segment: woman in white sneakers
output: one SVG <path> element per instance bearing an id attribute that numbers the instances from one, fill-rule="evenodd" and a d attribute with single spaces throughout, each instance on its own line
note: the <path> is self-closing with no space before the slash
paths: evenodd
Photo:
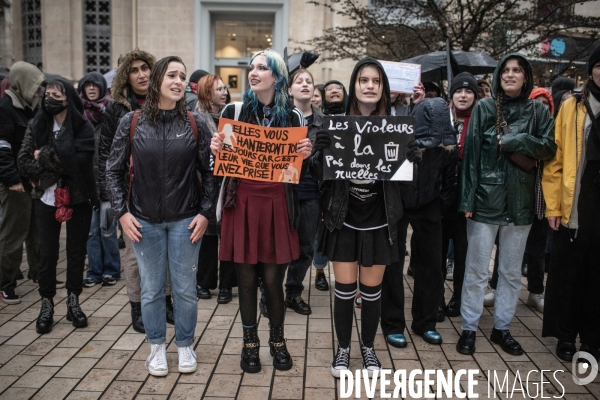
<path id="1" fill-rule="evenodd" d="M 132 241 L 139 267 L 141 282 L 141 305 L 147 339 L 151 346 L 151 353 L 145 364 L 151 375 L 163 376 L 168 374 L 166 355 L 166 324 L 165 297 L 166 277 L 168 271 L 174 304 L 175 340 L 179 353 L 179 372 L 188 373 L 196 371 L 196 357 L 193 347 L 197 318 L 196 271 L 201 240 L 213 211 L 212 201 L 215 186 L 210 165 L 210 130 L 202 117 L 185 110 L 186 69 L 180 57 L 170 56 L 158 61 L 150 74 L 148 94 L 140 113 L 132 111 L 121 120 L 114 139 L 106 170 L 108 191 L 115 216 L 120 220 L 123 231 Z M 129 168 L 129 195 L 126 190 L 125 177 L 131 158 L 135 173 Z"/>

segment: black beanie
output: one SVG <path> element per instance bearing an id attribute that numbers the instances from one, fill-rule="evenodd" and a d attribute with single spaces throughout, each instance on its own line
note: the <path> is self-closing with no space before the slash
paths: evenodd
<path id="1" fill-rule="evenodd" d="M 461 88 L 466 88 L 470 90 L 475 94 L 475 98 L 478 98 L 478 91 L 477 82 L 474 76 L 467 72 L 461 72 L 452 79 L 449 94 L 451 100 L 454 93 Z"/>
<path id="2" fill-rule="evenodd" d="M 588 72 L 591 77 L 592 74 L 592 70 L 595 64 L 599 62 L 600 62 L 600 46 L 599 44 L 592 52 L 589 58 L 588 63 Z"/>
<path id="3" fill-rule="evenodd" d="M 209 73 L 203 70 L 195 70 L 190 77 L 189 82 L 199 83 L 197 82 L 203 77 L 209 74 Z"/>

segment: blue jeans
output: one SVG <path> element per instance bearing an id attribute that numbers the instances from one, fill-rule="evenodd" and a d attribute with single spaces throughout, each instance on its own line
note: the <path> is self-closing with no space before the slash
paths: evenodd
<path id="1" fill-rule="evenodd" d="M 518 302 L 519 294 L 521 287 L 521 266 L 527 240 L 531 225 L 519 226 L 510 225 L 502 226 L 477 222 L 468 217 L 467 228 L 468 246 L 461 305 L 462 325 L 463 330 L 476 331 L 483 309 L 483 300 L 487 283 L 488 272 L 491 255 L 497 233 L 499 232 L 499 276 L 494 307 L 494 328 L 501 330 L 509 330 Z"/>
<path id="2" fill-rule="evenodd" d="M 89 268 L 87 272 L 87 278 L 97 280 L 101 280 L 104 275 L 109 275 L 118 279 L 120 278 L 120 255 L 116 227 L 116 218 L 112 226 L 107 230 L 100 227 L 100 211 L 93 210 L 91 224 L 87 245 L 87 251 L 89 264 Z"/>
<path id="3" fill-rule="evenodd" d="M 167 270 L 169 274 L 174 308 L 175 330 L 176 335 L 175 342 L 178 347 L 187 347 L 193 344 L 195 330 L 197 318 L 196 276 L 199 250 L 201 242 L 193 244 L 190 239 L 192 230 L 187 229 L 194 217 L 190 217 L 179 221 L 159 223 L 151 223 L 137 218 L 141 226 L 140 231 L 142 235 L 139 243 L 132 243 L 138 263 L 141 282 L 141 300 L 143 320 L 147 338 L 150 344 L 163 344 L 166 340 L 166 314 L 165 293 Z"/>
<path id="4" fill-rule="evenodd" d="M 300 257 L 287 265 L 286 294 L 289 298 L 301 296 L 304 288 L 302 283 L 311 264 L 313 259 L 315 241 L 314 241 L 317 231 L 319 215 L 319 199 L 305 200 L 299 202 L 300 206 L 300 217 L 298 229 L 299 242 L 300 246 Z"/>

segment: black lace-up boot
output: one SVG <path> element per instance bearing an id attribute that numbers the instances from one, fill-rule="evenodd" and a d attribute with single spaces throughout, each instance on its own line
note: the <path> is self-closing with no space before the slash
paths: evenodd
<path id="1" fill-rule="evenodd" d="M 77 328 L 82 327 L 86 327 L 88 324 L 86 316 L 81 309 L 79 303 L 78 295 L 73 293 L 69 293 L 67 300 L 67 312 L 66 319 L 71 322 L 73 326 Z"/>
<path id="2" fill-rule="evenodd" d="M 141 333 L 145 333 L 145 330 L 142 317 L 141 302 L 130 302 L 131 310 L 132 326 L 135 331 Z"/>
<path id="3" fill-rule="evenodd" d="M 284 330 L 283 325 L 279 326 L 270 326 L 270 340 L 269 338 L 270 353 L 273 357 L 273 364 L 275 369 L 280 370 L 288 370 L 292 368 L 293 362 L 291 357 L 287 349 L 286 345 L 286 341 L 284 337 Z"/>
<path id="4" fill-rule="evenodd" d="M 52 298 L 42 297 L 41 308 L 40 313 L 36 322 L 36 332 L 42 334 L 51 332 L 53 323 L 54 306 Z"/>
<path id="5" fill-rule="evenodd" d="M 260 371 L 261 367 L 259 355 L 260 343 L 257 333 L 257 327 L 256 325 L 250 328 L 243 327 L 243 346 L 240 365 L 244 372 L 252 373 L 256 373 Z"/>

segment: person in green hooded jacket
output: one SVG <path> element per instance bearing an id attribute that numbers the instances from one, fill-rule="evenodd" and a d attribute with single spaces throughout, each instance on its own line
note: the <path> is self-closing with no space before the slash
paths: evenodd
<path id="1" fill-rule="evenodd" d="M 492 97 L 479 101 L 473 110 L 467 133 L 462 164 L 459 209 L 467 218 L 468 247 L 461 309 L 463 333 L 456 347 L 458 352 L 464 354 L 473 354 L 475 350 L 475 335 L 483 309 L 483 299 L 487 282 L 489 263 L 497 232 L 500 238 L 499 277 L 494 314 L 494 327 L 491 334 L 491 341 L 500 345 L 505 352 L 514 355 L 522 354 L 523 350 L 518 342 L 512 338 L 509 328 L 516 309 L 521 284 L 520 269 L 527 239 L 537 207 L 536 192 L 541 196 L 540 179 L 536 180 L 537 168 L 525 170 L 512 159 L 511 154 L 530 157 L 537 160 L 551 160 L 557 147 L 554 141 L 553 128 L 554 123 L 549 111 L 539 102 L 528 98 L 533 86 L 533 75 L 531 67 L 526 58 L 519 54 L 508 54 L 498 64 L 493 78 Z"/>

